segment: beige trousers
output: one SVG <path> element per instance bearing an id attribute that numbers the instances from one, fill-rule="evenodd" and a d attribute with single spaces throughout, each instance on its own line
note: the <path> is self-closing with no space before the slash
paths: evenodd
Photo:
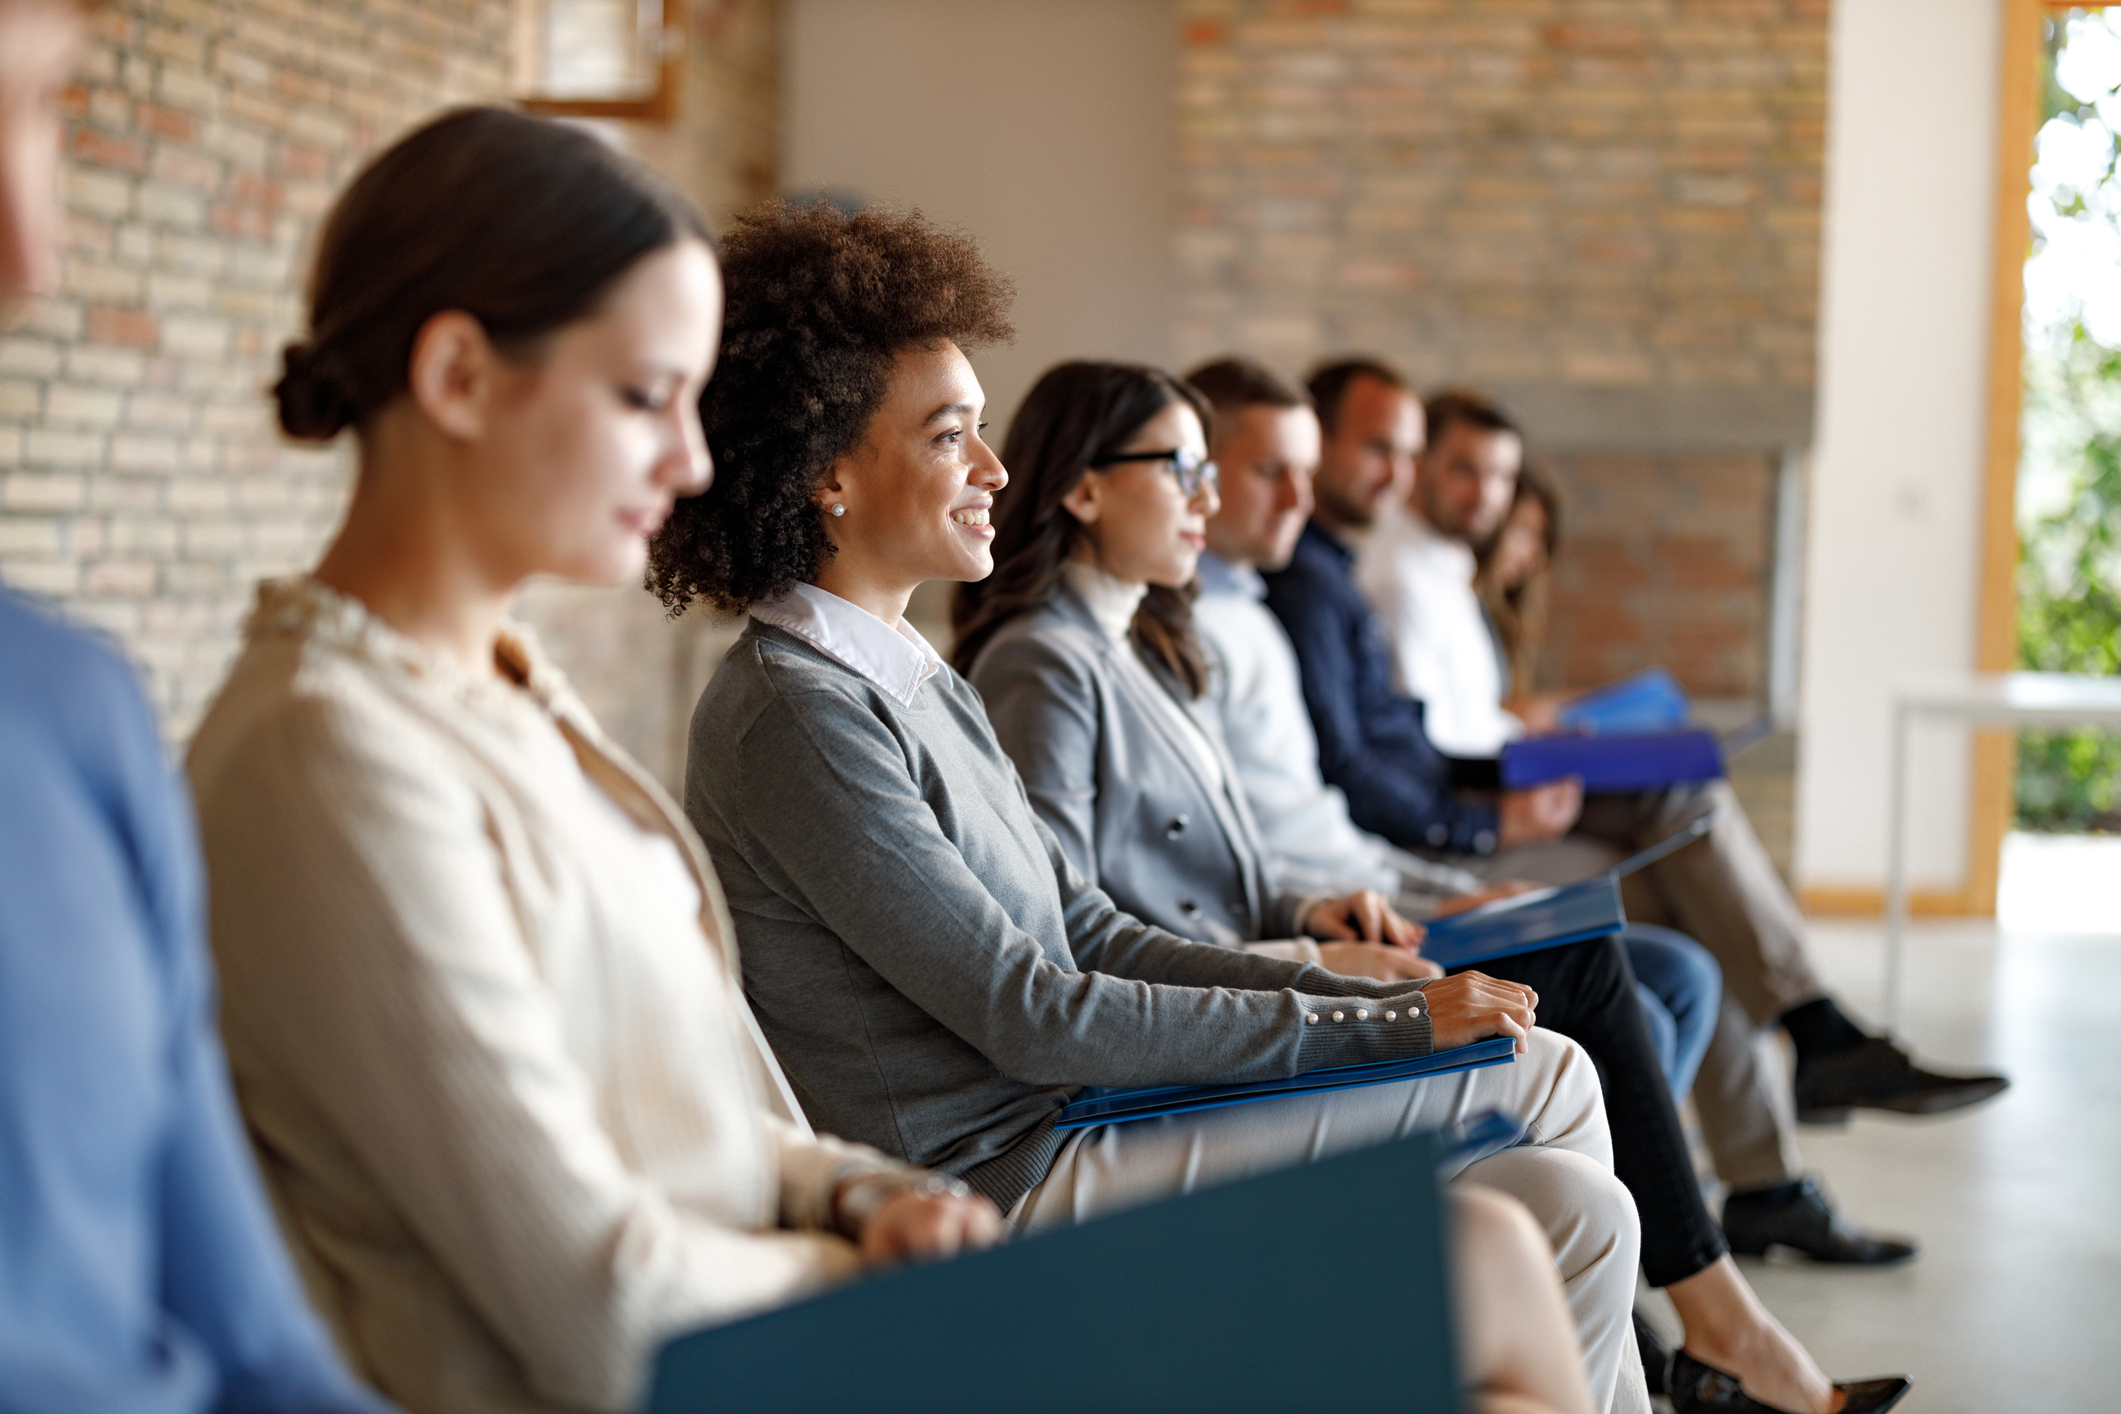
<path id="1" fill-rule="evenodd" d="M 1676 929 L 1698 939 L 1715 957 L 1724 974 L 1723 1006 L 1692 1095 L 1718 1175 L 1735 1191 L 1784 1182 L 1801 1173 L 1786 1066 L 1762 1031 L 1786 1010 L 1826 994 L 1807 954 L 1802 918 L 1729 784 L 1721 781 L 1658 792 L 1590 797 L 1574 832 L 1560 840 L 1452 862 L 1487 878 L 1564 884 L 1588 877 L 1682 828 L 1705 808 L 1716 810 L 1716 823 L 1707 836 L 1629 877 L 1622 888 L 1629 918 Z"/>
<path id="2" fill-rule="evenodd" d="M 1535 1028 L 1528 1052 L 1510 1064 L 1457 1074 L 1264 1102 L 1077 1131 L 1062 1149 L 1046 1178 L 1013 1206 L 1009 1220 L 1024 1231 L 1068 1225 L 1202 1188 L 1350 1151 L 1470 1118 L 1493 1107 L 1527 1120 L 1526 1142 L 1447 1176 L 1499 1189 L 1523 1202 L 1548 1235 L 1580 1340 L 1593 1399 L 1610 1414 L 1648 1414 L 1648 1399 L 1630 1320 L 1638 1261 L 1639 1227 L 1633 1201 L 1611 1171 L 1611 1145 L 1595 1070 L 1578 1045 L 1557 1035 Z"/>

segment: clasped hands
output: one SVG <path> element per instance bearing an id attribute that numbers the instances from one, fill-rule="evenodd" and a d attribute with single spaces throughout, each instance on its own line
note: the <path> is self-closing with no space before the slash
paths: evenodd
<path id="1" fill-rule="evenodd" d="M 836 1186 L 831 1205 L 842 1231 L 856 1242 L 864 1263 L 874 1268 L 912 1261 L 939 1260 L 995 1245 L 1004 1236 L 1005 1223 L 995 1204 L 984 1196 L 968 1192 L 933 1192 L 920 1185 L 896 1187 L 872 1204 L 843 1204 L 848 1195 L 871 1183 L 903 1183 L 897 1175 L 855 1174 Z M 846 1221 L 850 1205 L 863 1209 L 857 1224 Z"/>
<path id="2" fill-rule="evenodd" d="M 1531 987 L 1470 971 L 1443 978 L 1443 968 L 1418 953 L 1425 930 L 1399 915 L 1377 891 L 1365 890 L 1315 904 L 1304 920 L 1305 930 L 1320 941 L 1321 966 L 1345 976 L 1359 976 L 1387 982 L 1438 978 L 1423 989 L 1435 1049 L 1441 1050 L 1500 1035 L 1513 1037 L 1521 1054 L 1536 1018 L 1537 994 Z M 1522 885 L 1506 885 L 1492 892 L 1499 897 L 1518 890 Z"/>

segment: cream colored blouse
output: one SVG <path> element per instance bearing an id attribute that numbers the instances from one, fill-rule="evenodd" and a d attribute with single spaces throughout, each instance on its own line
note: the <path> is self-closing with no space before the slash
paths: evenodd
<path id="1" fill-rule="evenodd" d="M 316 1297 L 356 1367 L 413 1412 L 625 1408 L 635 1399 L 656 1341 L 678 1330 L 775 1306 L 856 1271 L 854 1249 L 824 1228 L 832 1183 L 847 1172 L 895 1162 L 810 1132 L 743 999 L 731 924 L 701 844 L 674 805 L 601 731 L 524 634 L 505 634 L 495 656 L 514 682 L 469 675 L 324 587 L 303 579 L 262 586 L 242 654 L 189 753 L 210 874 L 212 938 L 221 973 L 224 1028 L 240 1101 L 282 1220 Z"/>

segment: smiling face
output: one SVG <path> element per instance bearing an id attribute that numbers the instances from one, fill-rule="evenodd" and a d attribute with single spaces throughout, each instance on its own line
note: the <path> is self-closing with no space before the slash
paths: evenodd
<path id="1" fill-rule="evenodd" d="M 1313 504 L 1312 481 L 1321 453 L 1321 434 L 1317 418 L 1309 408 L 1254 405 L 1217 411 L 1214 456 L 1221 470 L 1221 506 L 1207 524 L 1209 546 L 1223 561 L 1273 572 L 1287 565 Z"/>
<path id="2" fill-rule="evenodd" d="M 861 442 L 837 460 L 815 498 L 823 513 L 840 504 L 845 512 L 825 522 L 836 551 L 816 582 L 893 622 L 913 588 L 931 579 L 961 582 L 985 578 L 993 570 L 991 512 L 994 493 L 1007 483 L 1007 473 L 981 436 L 984 393 L 965 355 L 954 343 L 904 350 L 897 356 L 883 403 L 871 418 Z M 897 610 L 879 613 L 879 605 L 895 600 Z"/>
<path id="3" fill-rule="evenodd" d="M 1452 421 L 1419 459 L 1411 501 L 1433 528 L 1447 536 L 1476 542 L 1488 538 L 1509 510 L 1523 456 L 1523 443 L 1516 432 L 1480 427 L 1465 421 Z"/>
<path id="4" fill-rule="evenodd" d="M 1410 485 L 1414 460 L 1425 444 L 1421 404 L 1410 391 L 1371 377 L 1357 377 L 1347 385 L 1334 418 L 1334 432 L 1325 440 L 1319 471 L 1314 483 L 1318 519 L 1334 530 L 1355 531 L 1370 525 L 1387 496 Z"/>
<path id="5" fill-rule="evenodd" d="M 1077 550 L 1079 557 L 1128 583 L 1178 588 L 1190 582 L 1207 541 L 1207 523 L 1221 505 L 1214 481 L 1203 479 L 1191 497 L 1182 489 L 1172 462 L 1160 460 L 1115 460 L 1108 467 L 1088 469 L 1061 505 L 1086 528 Z M 1197 460 L 1207 459 L 1205 431 L 1197 414 L 1186 403 L 1174 401 L 1148 420 L 1117 449 L 1117 458 L 1140 453 L 1188 452 Z"/>
<path id="6" fill-rule="evenodd" d="M 676 499 L 705 489 L 713 473 L 697 414 L 697 398 L 712 368 L 720 324 L 721 284 L 712 255 L 699 241 L 688 240 L 646 256 L 619 280 L 595 313 L 552 334 L 533 361 L 508 367 L 497 379 L 486 444 L 465 486 L 474 503 L 466 511 L 483 529 L 483 557 L 502 576 L 550 575 L 604 585 L 638 580 L 645 565 L 647 539 L 662 525 Z"/>

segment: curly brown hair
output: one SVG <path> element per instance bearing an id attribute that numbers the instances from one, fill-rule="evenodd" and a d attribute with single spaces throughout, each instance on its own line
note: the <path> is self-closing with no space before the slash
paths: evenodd
<path id="1" fill-rule="evenodd" d="M 950 342 L 969 348 L 1014 338 L 1007 314 L 1014 286 L 988 266 L 970 236 L 937 227 L 917 211 L 871 207 L 851 214 L 826 202 L 803 206 L 773 200 L 738 216 L 721 246 L 726 306 L 717 370 L 701 396 L 701 414 L 717 473 L 707 491 L 678 505 L 650 547 L 647 587 L 676 615 L 698 598 L 732 614 L 816 576 L 834 550 L 813 495 L 835 460 L 859 444 L 885 396 L 898 354 Z"/>

